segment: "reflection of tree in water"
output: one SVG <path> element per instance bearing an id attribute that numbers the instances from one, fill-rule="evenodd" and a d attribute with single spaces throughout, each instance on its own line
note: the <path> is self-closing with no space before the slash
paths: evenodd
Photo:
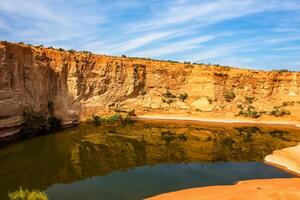
<path id="1" fill-rule="evenodd" d="M 161 139 L 165 141 L 167 145 L 171 144 L 169 143 L 175 140 L 182 141 L 180 142 L 185 141 L 183 142 L 187 141 L 187 138 L 185 134 L 178 134 L 178 136 L 175 132 L 168 130 L 166 131 L 162 131 L 161 134 Z"/>
<path id="2" fill-rule="evenodd" d="M 264 130 L 260 128 L 256 127 L 241 127 L 233 129 L 235 132 L 229 133 L 214 134 L 213 140 L 214 142 L 214 150 L 216 153 L 214 159 L 216 161 L 259 161 L 263 160 L 265 156 L 272 153 L 276 149 L 281 149 L 296 144 L 295 142 L 289 143 L 288 134 L 290 133 L 286 131 L 276 130 Z"/>
<path id="3" fill-rule="evenodd" d="M 168 130 L 164 130 L 160 132 L 160 137 L 164 142 L 164 144 L 160 147 L 161 151 L 161 155 L 160 162 L 177 163 L 181 163 L 190 161 L 189 160 L 187 154 L 186 155 L 187 150 L 183 147 L 181 146 L 182 142 L 186 142 L 188 140 L 185 134 L 178 134 L 174 131 Z"/>

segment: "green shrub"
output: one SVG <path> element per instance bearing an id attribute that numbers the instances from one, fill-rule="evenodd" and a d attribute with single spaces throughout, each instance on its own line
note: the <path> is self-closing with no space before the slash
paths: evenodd
<path id="1" fill-rule="evenodd" d="M 163 92 L 163 97 L 168 98 L 176 98 L 176 96 L 172 94 L 168 89 L 164 94 Z"/>
<path id="2" fill-rule="evenodd" d="M 279 70 L 275 70 L 279 73 L 282 73 L 291 72 L 287 69 L 281 69 Z"/>
<path id="3" fill-rule="evenodd" d="M 52 101 L 48 101 L 48 105 L 47 105 L 50 116 L 53 116 L 54 110 L 54 102 Z"/>
<path id="4" fill-rule="evenodd" d="M 238 116 L 242 116 L 246 117 L 257 118 L 261 117 L 261 112 L 257 111 L 255 107 L 252 105 L 255 99 L 255 97 L 245 97 L 246 103 L 247 103 L 247 107 L 245 107 L 242 105 L 237 105 L 237 108 L 241 109 L 240 110 L 238 114 Z"/>
<path id="5" fill-rule="evenodd" d="M 251 96 L 246 96 L 245 99 L 248 104 L 252 104 L 256 99 L 255 97 Z"/>
<path id="6" fill-rule="evenodd" d="M 57 49 L 60 51 L 64 51 L 64 49 L 62 48 Z"/>
<path id="7" fill-rule="evenodd" d="M 92 54 L 92 52 L 88 51 L 81 51 L 82 53 L 87 54 Z"/>
<path id="8" fill-rule="evenodd" d="M 50 118 L 45 115 L 39 112 L 35 111 L 32 107 L 28 107 L 24 109 L 23 114 L 24 123 L 21 132 L 22 135 L 27 136 L 32 136 L 36 135 L 49 133 L 51 131 L 55 131 L 61 129 L 62 125 L 62 120 L 54 116 L 53 117 L 54 108 L 54 104 L 51 100 L 48 103 L 48 111 L 50 115 Z"/>
<path id="9" fill-rule="evenodd" d="M 246 111 L 242 109 L 242 110 L 239 111 L 238 116 L 242 116 L 246 117 L 257 118 L 261 117 L 261 113 L 255 110 L 256 109 L 250 109 L 252 110 L 247 109 Z"/>
<path id="10" fill-rule="evenodd" d="M 77 52 L 73 49 L 68 50 L 69 53 L 73 53 Z"/>
<path id="11" fill-rule="evenodd" d="M 48 121 L 46 117 L 40 113 L 29 107 L 26 107 L 23 113 L 24 123 L 21 133 L 26 136 L 30 136 L 40 134 L 44 132 L 46 132 L 50 130 L 50 127 Z"/>
<path id="12" fill-rule="evenodd" d="M 128 117 L 129 116 L 136 116 L 135 110 L 133 109 L 127 112 Z"/>
<path id="13" fill-rule="evenodd" d="M 169 130 L 167 131 L 165 131 L 161 132 L 161 139 L 163 140 L 168 144 L 174 140 L 176 139 L 176 133 L 172 132 Z"/>
<path id="14" fill-rule="evenodd" d="M 12 200 L 48 200 L 46 193 L 42 192 L 37 190 L 29 191 L 25 189 L 19 188 L 19 190 L 13 192 L 8 194 L 9 199 Z"/>
<path id="15" fill-rule="evenodd" d="M 142 96 L 146 95 L 147 93 L 145 89 L 143 88 L 140 93 Z"/>
<path id="16" fill-rule="evenodd" d="M 209 102 L 209 104 L 212 104 L 213 103 L 213 99 L 211 97 L 207 97 L 207 99 Z"/>
<path id="17" fill-rule="evenodd" d="M 174 100 L 173 99 L 169 99 L 165 102 L 170 105 L 170 104 L 174 102 Z"/>
<path id="18" fill-rule="evenodd" d="M 134 120 L 130 117 L 135 116 L 136 116 L 134 110 L 131 110 L 126 113 L 125 117 L 123 117 L 118 113 L 116 113 L 110 116 L 105 118 L 101 118 L 101 117 L 97 115 L 93 115 L 92 118 L 87 119 L 86 122 L 89 123 L 93 123 L 97 125 L 99 125 L 103 123 L 114 123 L 119 122 L 123 125 L 130 124 L 134 122 Z"/>
<path id="19" fill-rule="evenodd" d="M 237 108 L 242 109 L 244 109 L 243 105 L 239 104 L 241 105 L 237 105 Z"/>
<path id="20" fill-rule="evenodd" d="M 227 90 L 224 95 L 224 97 L 227 102 L 231 102 L 236 96 L 233 90 L 231 89 L 232 90 Z"/>
<path id="21" fill-rule="evenodd" d="M 187 141 L 187 136 L 185 134 L 181 134 L 177 137 L 180 141 L 185 141 L 183 142 Z"/>
<path id="22" fill-rule="evenodd" d="M 283 102 L 281 106 L 281 107 L 294 106 L 295 102 L 296 101 L 291 101 L 289 102 Z"/>
<path id="23" fill-rule="evenodd" d="M 289 110 L 288 112 L 287 110 L 277 106 L 276 105 L 270 113 L 270 115 L 272 115 L 276 117 L 280 117 L 282 116 L 289 115 L 291 114 Z"/>
<path id="24" fill-rule="evenodd" d="M 176 140 L 176 139 L 180 141 L 180 142 L 184 142 L 188 140 L 186 135 L 184 134 L 182 134 L 176 135 L 176 133 L 172 131 L 169 130 L 161 132 L 161 139 L 165 141 L 168 144 L 174 140 Z"/>
<path id="25" fill-rule="evenodd" d="M 101 123 L 101 117 L 97 115 L 93 115 L 92 118 L 93 118 L 93 122 L 97 125 L 100 125 Z"/>
<path id="26" fill-rule="evenodd" d="M 116 113 L 105 120 L 109 123 L 113 123 L 118 121 L 121 120 L 121 115 L 117 113 Z"/>
<path id="27" fill-rule="evenodd" d="M 124 118 L 125 119 L 121 119 L 121 121 L 123 125 L 130 124 L 134 123 L 134 120 L 131 118 L 132 117 L 127 114 Z"/>
<path id="28" fill-rule="evenodd" d="M 183 102 L 188 98 L 188 94 L 187 93 L 183 93 L 181 94 L 180 94 L 178 98 Z"/>
<path id="29" fill-rule="evenodd" d="M 205 140 L 207 142 L 209 142 L 213 140 L 212 136 L 208 136 Z"/>
<path id="30" fill-rule="evenodd" d="M 51 116 L 53 117 L 49 117 L 48 119 L 48 123 L 50 127 L 51 132 L 52 131 L 56 131 L 61 129 L 62 127 L 62 120 L 58 118 Z"/>

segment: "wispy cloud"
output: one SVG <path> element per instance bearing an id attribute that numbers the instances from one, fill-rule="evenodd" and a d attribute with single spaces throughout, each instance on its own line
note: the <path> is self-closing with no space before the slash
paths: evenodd
<path id="1" fill-rule="evenodd" d="M 193 38 L 188 40 L 176 42 L 171 44 L 168 43 L 164 45 L 161 45 L 152 49 L 146 50 L 141 51 L 132 53 L 132 55 L 136 56 L 145 57 L 154 57 L 172 54 L 180 52 L 183 52 L 187 50 L 199 48 L 200 46 L 200 44 L 207 42 L 216 37 L 214 36 L 201 36 L 203 37 Z"/>
<path id="2" fill-rule="evenodd" d="M 133 50 L 148 44 L 157 41 L 162 40 L 168 38 L 168 39 L 172 37 L 173 34 L 175 34 L 174 30 L 169 32 L 157 32 L 146 35 L 141 36 L 130 40 L 109 46 L 109 48 L 106 48 L 108 52 L 115 54 L 118 53 L 122 53 L 128 51 Z"/>
<path id="3" fill-rule="evenodd" d="M 80 36 L 84 36 L 89 32 L 87 28 L 95 25 L 105 23 L 106 18 L 96 13 L 88 14 L 86 13 L 91 10 L 91 8 L 79 7 L 75 7 L 70 3 L 68 7 L 67 4 L 58 4 L 59 8 L 53 5 L 53 2 L 49 1 L 43 1 L 32 0 L 28 1 L 16 0 L 10 1 L 0 1 L 0 12 L 5 14 L 12 25 L 10 27 L 10 38 L 15 38 L 18 40 L 22 40 L 39 43 L 49 43 L 57 41 L 72 39 Z"/>
<path id="4" fill-rule="evenodd" d="M 151 30 L 155 29 L 170 25 L 183 23 L 190 22 L 196 23 L 200 25 L 207 25 L 239 17 L 242 17 L 251 14 L 269 11 L 296 10 L 300 8 L 300 5 L 296 4 L 297 5 L 290 3 L 292 2 L 273 0 L 269 1 L 263 0 L 245 0 L 241 1 L 225 0 L 220 0 L 216 1 L 210 1 L 198 3 L 191 3 L 185 0 L 185 4 L 181 4 L 169 7 L 165 10 L 163 10 L 152 20 L 148 21 L 144 21 L 140 23 L 133 23 L 131 31 Z"/>
<path id="5" fill-rule="evenodd" d="M 172 1 L 150 0 L 145 1 L 135 0 L 110 1 L 106 0 L 15 0 L 1 0 L 0 5 L 0 38 L 4 40 L 29 42 L 28 43 L 49 45 L 59 47 L 91 50 L 95 52 L 117 55 L 123 54 L 135 56 L 152 57 L 161 59 L 182 60 L 204 62 L 217 62 L 221 64 L 243 65 L 256 68 L 282 65 L 291 66 L 300 62 L 295 54 L 299 53 L 300 43 L 299 35 L 300 31 L 300 2 L 295 0 L 244 0 L 240 1 L 232 0 L 176 0 Z"/>

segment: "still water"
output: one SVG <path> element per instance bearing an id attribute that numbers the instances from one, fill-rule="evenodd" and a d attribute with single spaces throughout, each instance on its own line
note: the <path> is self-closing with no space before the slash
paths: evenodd
<path id="1" fill-rule="evenodd" d="M 98 199 L 111 200 L 136 200 L 166 192 L 182 189 L 202 186 L 231 184 L 241 180 L 264 178 L 292 177 L 293 175 L 263 163 L 263 158 L 274 150 L 296 145 L 300 140 L 300 131 L 290 130 L 280 128 L 252 127 L 228 127 L 194 124 L 144 123 L 139 122 L 131 125 L 119 126 L 106 124 L 99 126 L 84 124 L 78 127 L 67 129 L 61 132 L 25 140 L 12 144 L 0 147 L 0 199 L 7 199 L 7 192 L 16 190 L 21 186 L 28 189 L 37 189 L 45 191 L 51 200 L 94 200 Z"/>

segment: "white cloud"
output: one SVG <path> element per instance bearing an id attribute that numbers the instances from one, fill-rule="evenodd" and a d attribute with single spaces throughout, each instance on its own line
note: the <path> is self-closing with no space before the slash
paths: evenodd
<path id="1" fill-rule="evenodd" d="M 300 11 L 300 2 L 296 0 L 200 0 L 179 0 L 169 1 L 149 0 L 145 1 L 135 0 L 110 1 L 104 0 L 0 0 L 0 37 L 5 40 L 18 41 L 84 50 L 88 50 L 101 53 L 118 55 L 123 54 L 136 56 L 199 61 L 222 61 L 226 64 L 246 64 L 250 66 L 257 65 L 260 61 L 274 64 L 279 51 L 284 51 L 283 57 L 287 58 L 299 50 L 300 46 L 299 27 Z M 297 63 L 297 57 L 291 57 L 285 60 L 281 59 L 280 62 Z M 272 55 L 276 58 L 273 60 L 267 58 Z M 255 58 L 267 56 L 259 61 Z"/>
<path id="2" fill-rule="evenodd" d="M 245 16 L 251 14 L 263 12 L 267 11 L 282 10 L 296 10 L 300 8 L 300 4 L 293 4 L 288 2 L 275 0 L 245 0 L 241 1 L 225 0 L 220 0 L 216 1 L 210 1 L 203 3 L 191 3 L 187 2 L 184 4 L 176 5 L 165 10 L 160 11 L 156 18 L 149 21 L 143 21 L 140 23 L 136 23 L 132 25 L 131 32 L 140 31 L 151 30 L 167 26 L 189 22 L 193 21 L 199 25 L 207 25 L 211 24 L 216 23 L 230 19 Z"/>
<path id="3" fill-rule="evenodd" d="M 172 32 L 161 32 L 153 33 L 148 35 L 144 35 L 130 40 L 120 43 L 116 45 L 113 45 L 109 47 L 111 53 L 125 52 L 128 51 L 138 48 L 153 42 L 159 40 L 166 38 L 170 38 L 168 37 L 175 33 L 175 32 L 170 31 Z"/>
<path id="4" fill-rule="evenodd" d="M 177 42 L 169 43 L 168 43 L 164 45 L 160 45 L 157 47 L 150 49 L 132 53 L 132 55 L 136 56 L 147 57 L 155 57 L 160 56 L 177 53 L 179 52 L 183 52 L 187 50 L 198 48 L 200 47 L 200 44 L 207 42 L 216 37 L 214 36 L 201 36 L 203 37 L 194 38 L 187 40 Z"/>
<path id="5" fill-rule="evenodd" d="M 74 39 L 74 38 L 82 36 L 83 37 L 89 34 L 89 27 L 106 22 L 105 17 L 97 13 L 90 7 L 76 7 L 70 2 L 66 3 L 62 1 L 54 3 L 56 1 L 44 1 L 30 0 L 26 1 L 20 0 L 11 0 L 9 1 L 0 1 L 0 12 L 7 13 L 8 19 L 12 23 L 10 38 L 17 38 L 17 40 L 43 44 L 58 41 Z"/>

